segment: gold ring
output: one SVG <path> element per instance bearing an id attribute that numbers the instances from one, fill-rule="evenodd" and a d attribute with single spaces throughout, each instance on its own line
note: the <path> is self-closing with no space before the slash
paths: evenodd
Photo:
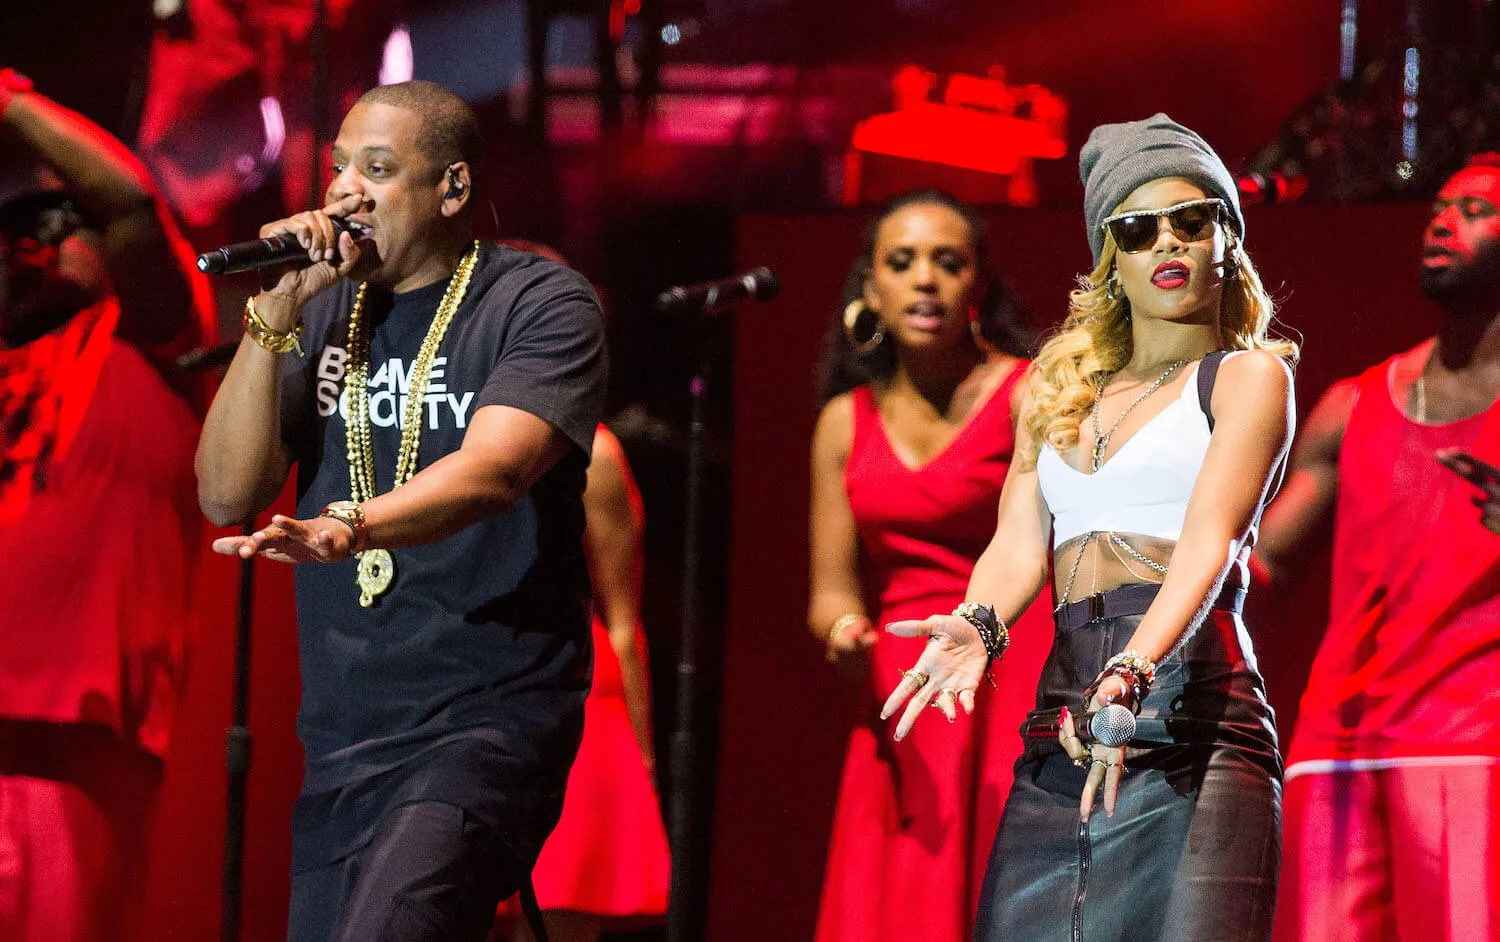
<path id="1" fill-rule="evenodd" d="M 913 681 L 919 689 L 927 684 L 930 679 L 929 675 L 914 669 L 902 670 L 901 675 L 903 679 Z"/>

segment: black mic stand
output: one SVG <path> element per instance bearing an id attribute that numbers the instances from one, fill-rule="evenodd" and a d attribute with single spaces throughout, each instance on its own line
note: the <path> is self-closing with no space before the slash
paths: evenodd
<path id="1" fill-rule="evenodd" d="M 666 942 L 696 942 L 705 936 L 708 864 L 702 807 L 703 759 L 697 727 L 701 696 L 698 680 L 701 657 L 701 605 L 704 473 L 704 441 L 706 430 L 706 410 L 712 362 L 707 326 L 712 316 L 726 312 L 732 302 L 719 303 L 712 295 L 693 319 L 692 329 L 696 369 L 690 385 L 691 402 L 686 477 L 686 498 L 676 700 L 670 750 L 669 797 L 669 829 L 672 854 L 669 910 L 667 916 Z"/>
<path id="2" fill-rule="evenodd" d="M 221 942 L 238 942 L 240 935 L 246 801 L 252 739 L 248 725 L 250 664 L 254 591 L 254 556 L 240 561 L 234 657 L 231 724 L 226 731 L 226 767 L 227 777 L 221 919 Z M 174 363 L 179 377 L 185 380 L 196 372 L 225 365 L 233 358 L 239 341 L 231 341 L 212 347 L 197 348 L 178 358 Z M 256 531 L 254 518 L 242 524 L 242 533 L 247 536 Z"/>
<path id="3" fill-rule="evenodd" d="M 247 780 L 251 762 L 251 733 L 248 726 L 250 662 L 254 580 L 254 555 L 240 561 L 235 644 L 231 724 L 226 733 L 226 760 L 227 782 L 221 924 L 221 942 L 238 942 L 240 934 Z M 253 520 L 245 523 L 242 532 L 247 536 L 256 531 Z"/>

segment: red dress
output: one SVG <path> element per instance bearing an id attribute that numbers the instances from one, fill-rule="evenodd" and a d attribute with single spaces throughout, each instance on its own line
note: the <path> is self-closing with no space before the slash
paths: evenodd
<path id="1" fill-rule="evenodd" d="M 1048 592 L 1012 628 L 1012 647 L 993 672 L 999 689 L 981 686 L 975 714 L 951 725 L 926 716 L 901 743 L 891 739 L 897 717 L 879 721 L 878 709 L 899 680 L 899 672 L 917 662 L 924 641 L 884 635 L 872 650 L 872 669 L 861 706 L 862 720 L 850 736 L 835 817 L 816 936 L 818 942 L 953 942 L 970 938 L 982 877 L 1021 745 L 1017 729 L 1034 699 L 1040 667 L 1052 642 Z M 854 430 L 844 483 L 861 538 L 869 615 L 876 624 L 949 612 L 963 600 L 972 567 L 994 534 L 999 496 L 1015 443 L 1009 414 L 1012 391 L 1028 366 L 1023 362 L 974 413 L 941 453 L 916 470 L 905 466 L 891 446 L 869 387 L 854 390 Z"/>
<path id="2" fill-rule="evenodd" d="M 560 821 L 546 841 L 532 873 L 540 908 L 601 915 L 610 926 L 624 927 L 636 921 L 655 921 L 666 913 L 670 875 L 670 855 L 656 788 L 643 760 L 628 713 L 620 663 L 612 648 L 606 626 L 595 614 L 592 631 L 594 658 L 592 686 L 585 702 L 585 726 L 577 756 L 571 768 Z M 633 513 L 639 525 L 643 513 L 640 495 L 627 466 L 623 471 Z M 501 916 L 515 918 L 520 916 L 519 898 L 514 896 L 501 907 Z M 599 435 L 610 435 L 605 425 L 599 426 Z"/>
<path id="3" fill-rule="evenodd" d="M 666 913 L 670 858 L 656 790 L 647 771 L 627 713 L 620 667 L 602 623 L 596 617 L 593 624 L 594 662 L 593 686 L 585 703 L 585 728 L 577 757 L 571 770 L 560 821 L 544 846 L 532 875 L 541 909 L 593 913 L 614 921 L 637 917 L 658 917 Z"/>

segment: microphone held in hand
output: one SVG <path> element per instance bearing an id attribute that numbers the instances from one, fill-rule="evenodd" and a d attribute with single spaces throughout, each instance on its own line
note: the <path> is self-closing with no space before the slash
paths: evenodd
<path id="1" fill-rule="evenodd" d="M 728 302 L 746 298 L 762 301 L 773 299 L 779 288 L 779 280 L 768 267 L 760 267 L 744 274 L 726 279 L 670 288 L 659 295 L 656 300 L 657 310 L 664 313 L 710 313 L 716 311 Z"/>
<path id="2" fill-rule="evenodd" d="M 200 271 L 211 274 L 229 274 L 287 265 L 305 267 L 311 264 L 306 251 L 292 234 L 283 234 L 266 238 L 231 244 L 199 255 L 196 263 Z M 330 216 L 330 221 L 339 233 L 348 232 L 357 240 L 368 231 L 367 226 L 340 217 Z"/>
<path id="3" fill-rule="evenodd" d="M 1074 717 L 1075 734 L 1086 745 L 1098 744 L 1109 747 L 1126 745 L 1136 735 L 1137 723 L 1135 715 L 1129 708 L 1117 703 L 1110 704 L 1099 710 Z M 1029 714 L 1022 729 L 1023 737 L 1028 740 L 1055 740 L 1061 727 L 1061 719 L 1059 709 Z"/>

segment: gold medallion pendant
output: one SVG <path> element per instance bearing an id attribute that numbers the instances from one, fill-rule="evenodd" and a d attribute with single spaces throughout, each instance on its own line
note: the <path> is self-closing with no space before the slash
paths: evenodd
<path id="1" fill-rule="evenodd" d="M 441 343 L 464 298 L 478 258 L 480 244 L 476 241 L 453 275 L 411 368 L 408 404 L 400 422 L 400 439 L 392 490 L 398 489 L 417 472 L 425 396 Z M 346 389 L 355 391 L 347 397 L 350 411 L 346 419 L 346 449 L 349 465 L 352 512 L 360 511 L 358 505 L 376 495 L 374 460 L 369 409 L 369 331 L 362 317 L 367 285 L 361 284 L 357 290 L 348 323 Z M 388 591 L 394 582 L 394 559 L 388 550 L 377 548 L 359 551 L 356 583 L 361 607 L 373 607 L 376 597 Z M 358 523 L 347 521 L 359 537 L 363 516 Z"/>
<path id="2" fill-rule="evenodd" d="M 386 592 L 394 581 L 394 562 L 390 553 L 384 549 L 374 549 L 358 553 L 358 573 L 356 582 L 360 590 L 360 606 L 372 607 L 375 597 Z"/>

